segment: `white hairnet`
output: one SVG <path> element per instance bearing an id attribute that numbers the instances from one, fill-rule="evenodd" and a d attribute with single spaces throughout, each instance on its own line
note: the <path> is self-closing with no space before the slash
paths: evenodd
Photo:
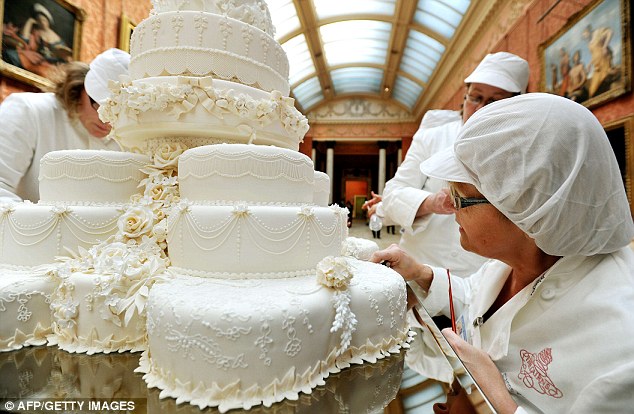
<path id="1" fill-rule="evenodd" d="M 109 80 L 118 81 L 120 75 L 127 75 L 130 60 L 130 56 L 127 52 L 115 48 L 111 48 L 98 55 L 90 64 L 90 68 L 85 78 L 84 85 L 87 94 L 95 101 L 101 104 L 111 95 L 108 87 Z"/>
<path id="2" fill-rule="evenodd" d="M 500 211 L 533 239 L 544 252 L 559 256 L 609 253 L 629 244 L 634 236 L 634 225 L 618 164 L 603 128 L 591 112 L 581 105 L 562 97 L 548 94 L 532 93 L 498 101 L 479 110 L 466 122 L 454 146 L 438 153 L 421 164 L 421 170 L 427 175 L 445 180 L 472 184 Z"/>
<path id="3" fill-rule="evenodd" d="M 529 74 L 529 66 L 527 61 L 520 57 L 511 53 L 505 52 L 499 52 L 486 55 L 471 74 L 463 81 L 466 83 L 479 83 L 497 87 L 506 91 L 516 93 L 525 93 L 528 84 Z"/>

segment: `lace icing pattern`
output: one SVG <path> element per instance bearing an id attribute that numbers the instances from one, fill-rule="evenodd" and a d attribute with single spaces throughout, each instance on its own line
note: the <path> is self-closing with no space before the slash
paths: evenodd
<path id="1" fill-rule="evenodd" d="M 290 92 L 290 85 L 285 77 L 265 64 L 229 51 L 215 50 L 203 48 L 179 46 L 181 47 L 158 47 L 141 53 L 132 58 L 130 64 L 130 78 L 137 80 L 149 77 L 166 76 L 194 76 L 203 77 L 208 76 L 250 86 L 267 92 L 280 91 L 286 97 Z"/>
<path id="2" fill-rule="evenodd" d="M 288 279 L 307 276 L 316 274 L 314 268 L 304 270 L 288 272 L 274 272 L 254 273 L 238 272 L 234 273 L 228 272 L 212 272 L 190 269 L 174 266 L 170 266 L 167 271 L 175 277 L 182 275 L 193 277 L 209 279 L 237 280 L 252 279 Z"/>
<path id="3" fill-rule="evenodd" d="M 257 28 L 265 32 L 271 36 L 275 36 L 275 28 L 272 21 L 268 7 L 265 1 L 261 0 L 242 0 L 238 1 L 234 0 L 151 0 L 153 7 L 153 13 L 163 13 L 173 11 L 184 11 L 188 10 L 204 12 L 222 15 L 235 19 Z"/>
<path id="4" fill-rule="evenodd" d="M 294 155 L 287 154 L 283 152 L 275 153 L 260 153 L 257 146 L 240 152 L 224 153 L 219 151 L 207 152 L 188 152 L 182 159 L 180 178 L 181 182 L 189 178 L 203 179 L 215 176 L 231 179 L 248 176 L 263 180 L 277 180 L 282 179 L 294 182 L 302 182 L 309 186 L 314 185 L 314 176 L 312 162 Z"/>

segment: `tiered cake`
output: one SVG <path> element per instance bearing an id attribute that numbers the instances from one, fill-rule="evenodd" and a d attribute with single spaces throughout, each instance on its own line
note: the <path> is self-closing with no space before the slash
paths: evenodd
<path id="1" fill-rule="evenodd" d="M 310 159 L 296 150 L 309 125 L 289 97 L 287 57 L 275 39 L 267 7 L 264 0 L 154 0 L 151 16 L 136 27 L 131 40 L 130 80 L 111 83 L 112 97 L 99 108 L 100 118 L 113 124 L 113 133 L 128 151 L 145 153 L 140 170 L 139 194 L 132 195 L 111 229 L 95 246 L 79 248 L 76 255 L 64 259 L 51 273 L 56 286 L 50 300 L 53 313 L 53 333 L 48 340 L 68 351 L 92 353 L 144 349 L 139 368 L 149 386 L 161 388 L 160 395 L 203 407 L 216 405 L 220 411 L 297 399 L 300 392 L 309 393 L 329 376 L 354 363 L 373 362 L 405 347 L 410 337 L 406 316 L 406 290 L 404 280 L 390 269 L 345 254 L 368 254 L 373 246 L 347 242 L 347 210 L 329 203 L 329 178 L 315 171 Z M 113 199 L 115 191 L 129 192 L 130 188 L 113 180 L 110 191 L 82 180 L 93 176 L 93 167 L 71 178 L 73 190 Z M 77 200 L 93 200 L 81 193 Z M 123 152 L 122 157 L 138 156 Z"/>
<path id="2" fill-rule="evenodd" d="M 137 187 L 146 175 L 139 169 L 149 163 L 150 157 L 145 155 L 110 151 L 69 150 L 49 153 L 41 159 L 40 188 L 41 200 L 36 204 L 28 203 L 4 205 L 0 208 L 0 296 L 0 351 L 18 349 L 25 345 L 40 345 L 46 343 L 46 336 L 51 333 L 51 317 L 49 305 L 56 283 L 45 275 L 53 268 L 56 257 L 74 254 L 80 249 L 86 249 L 116 233 L 119 219 L 129 204 L 130 197 L 139 191 Z"/>

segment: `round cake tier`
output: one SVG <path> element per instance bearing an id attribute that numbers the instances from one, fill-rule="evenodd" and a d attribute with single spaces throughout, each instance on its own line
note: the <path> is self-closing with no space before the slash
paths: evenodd
<path id="1" fill-rule="evenodd" d="M 270 405 L 285 398 L 295 400 L 300 392 L 309 393 L 332 373 L 338 372 L 352 363 L 373 362 L 395 352 L 408 340 L 408 324 L 406 318 L 406 289 L 402 277 L 384 266 L 347 259 L 354 276 L 348 289 L 350 311 L 355 315 L 358 323 L 352 333 L 350 347 L 341 349 L 341 331 L 330 332 L 335 320 L 336 296 L 342 292 L 318 284 L 316 275 L 290 279 L 247 280 L 233 281 L 180 277 L 155 285 L 150 292 L 147 305 L 148 349 L 141 358 L 139 371 L 146 372 L 144 378 L 149 386 L 162 389 L 161 398 L 170 397 L 202 407 L 218 406 L 221 413 L 233 408 L 248 408 L 259 404 Z"/>
<path id="2" fill-rule="evenodd" d="M 338 256 L 341 252 L 342 244 L 347 236 L 346 215 L 345 210 L 338 207 L 251 205 L 240 203 L 233 205 L 192 205 L 182 202 L 171 213 L 168 220 L 168 248 L 172 266 L 205 273 L 206 277 L 231 278 L 270 278 L 289 277 L 307 272 L 312 272 L 319 261 L 328 255 Z"/>
<path id="3" fill-rule="evenodd" d="M 141 180 L 148 176 L 139 170 L 150 163 L 150 158 L 146 155 L 115 151 L 97 150 L 62 150 L 47 153 L 42 158 L 40 164 L 39 184 L 40 200 L 46 202 L 117 203 L 128 203 L 131 196 L 139 192 L 138 186 Z"/>
<path id="4" fill-rule="evenodd" d="M 35 266 L 47 263 L 54 263 L 56 256 L 67 256 L 72 252 L 77 253 L 79 247 L 87 249 L 99 241 L 107 239 L 111 235 L 116 233 L 118 221 L 124 210 L 121 206 L 72 206 L 36 205 L 28 203 L 10 205 L 0 211 L 0 263 L 24 266 Z"/>
<path id="5" fill-rule="evenodd" d="M 173 11 L 194 11 L 212 13 L 230 17 L 256 27 L 274 37 L 275 31 L 267 4 L 264 0 L 240 0 L 239 4 L 236 4 L 235 0 L 151 0 L 155 13 L 163 13 Z"/>
<path id="6" fill-rule="evenodd" d="M 51 334 L 51 313 L 49 307 L 52 292 L 55 288 L 55 282 L 46 276 L 46 269 L 21 269 L 0 264 L 0 281 L 0 352 L 16 350 L 25 346 L 42 345 L 46 344 L 46 337 Z"/>
<path id="7" fill-rule="evenodd" d="M 144 20 L 135 28 L 131 38 L 131 60 L 129 66 L 130 78 L 137 79 L 158 76 L 183 75 L 192 76 L 208 76 L 247 85 L 270 92 L 276 90 L 281 92 L 283 96 L 288 96 L 290 89 L 288 80 L 289 68 L 288 58 L 280 45 L 273 37 L 250 25 L 222 15 L 191 11 L 159 13 Z"/>
<path id="8" fill-rule="evenodd" d="M 59 283 L 52 295 L 50 309 L 52 313 L 53 325 L 53 334 L 48 337 L 49 345 L 56 345 L 67 352 L 87 353 L 87 354 L 131 351 L 136 352 L 145 350 L 145 315 L 141 316 L 136 312 L 124 323 L 124 315 L 118 315 L 113 312 L 114 304 L 122 293 L 114 289 L 109 291 L 109 287 L 115 284 L 113 275 L 101 275 L 96 272 L 74 272 L 58 279 Z"/>
<path id="9" fill-rule="evenodd" d="M 181 197 L 193 201 L 204 200 L 211 201 L 222 200 L 228 202 L 237 201 L 283 203 L 304 203 L 309 204 L 313 203 L 314 173 L 312 160 L 300 152 L 271 146 L 236 144 L 219 144 L 193 148 L 184 152 L 179 159 L 178 176 Z"/>
<path id="10" fill-rule="evenodd" d="M 111 96 L 99 110 L 101 119 L 112 124 L 117 138 L 124 147 L 136 150 L 144 150 L 147 146 L 147 140 L 163 137 L 198 137 L 232 143 L 253 143 L 263 145 L 273 145 L 298 151 L 300 142 L 309 128 L 307 120 L 294 106 L 294 100 L 276 92 L 270 93 L 237 83 L 207 78 L 183 77 L 156 77 L 120 84 L 115 83 L 111 91 Z"/>
<path id="11" fill-rule="evenodd" d="M 319 206 L 328 206 L 329 202 L 330 190 L 330 179 L 328 175 L 324 173 L 319 171 L 314 171 L 314 188 L 313 203 Z"/>

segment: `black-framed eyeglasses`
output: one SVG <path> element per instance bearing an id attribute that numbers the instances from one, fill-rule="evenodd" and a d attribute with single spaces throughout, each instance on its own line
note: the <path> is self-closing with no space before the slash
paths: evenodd
<path id="1" fill-rule="evenodd" d="M 475 205 L 480 204 L 491 204 L 486 198 L 471 198 L 461 197 L 452 191 L 451 194 L 454 207 L 458 210 Z"/>

